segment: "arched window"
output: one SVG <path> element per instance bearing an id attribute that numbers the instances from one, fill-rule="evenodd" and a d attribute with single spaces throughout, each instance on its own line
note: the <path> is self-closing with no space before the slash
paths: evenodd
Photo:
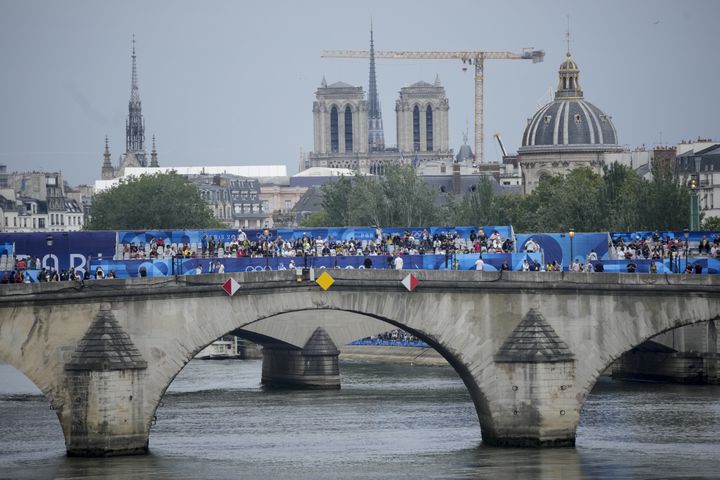
<path id="1" fill-rule="evenodd" d="M 413 108 L 413 147 L 414 151 L 420 151 L 420 130 L 419 109 L 417 105 Z"/>
<path id="2" fill-rule="evenodd" d="M 426 147 L 427 151 L 433 151 L 433 114 L 432 107 L 428 104 L 426 111 Z"/>
<path id="3" fill-rule="evenodd" d="M 338 114 L 337 107 L 333 106 L 330 113 L 330 132 L 331 148 L 331 152 L 339 152 L 338 124 Z"/>
<path id="4" fill-rule="evenodd" d="M 345 121 L 345 130 L 344 134 L 345 138 L 345 152 L 352 152 L 353 150 L 352 120 L 352 112 L 350 106 L 347 106 L 344 113 Z"/>

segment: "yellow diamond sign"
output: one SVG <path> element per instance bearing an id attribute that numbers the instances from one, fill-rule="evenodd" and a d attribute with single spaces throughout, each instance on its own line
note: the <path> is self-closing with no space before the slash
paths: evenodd
<path id="1" fill-rule="evenodd" d="M 334 279 L 331 276 L 331 275 L 326 272 L 324 272 L 316 279 L 316 283 L 324 290 L 328 290 L 333 283 L 334 283 Z"/>

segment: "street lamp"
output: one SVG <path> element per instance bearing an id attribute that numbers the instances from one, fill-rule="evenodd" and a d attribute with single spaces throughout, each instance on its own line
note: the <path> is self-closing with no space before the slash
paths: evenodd
<path id="1" fill-rule="evenodd" d="M 685 268 L 687 271 L 688 259 L 688 255 L 689 245 L 688 241 L 689 237 L 689 231 L 686 227 L 683 231 L 683 235 L 685 240 Z"/>
<path id="2" fill-rule="evenodd" d="M 48 260 L 51 261 L 52 259 L 52 248 L 54 241 L 53 236 L 49 234 L 48 234 L 46 238 L 46 242 L 48 249 Z"/>
<path id="3" fill-rule="evenodd" d="M 570 228 L 568 234 L 570 238 L 570 249 L 571 257 L 569 263 L 568 270 L 572 272 L 572 263 L 574 262 L 574 258 L 573 241 L 575 234 L 574 228 Z"/>

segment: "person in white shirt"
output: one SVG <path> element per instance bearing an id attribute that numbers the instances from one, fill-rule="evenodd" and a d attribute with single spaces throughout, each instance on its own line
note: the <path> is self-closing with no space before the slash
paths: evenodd
<path id="1" fill-rule="evenodd" d="M 404 262 L 401 256 L 399 255 L 397 255 L 394 260 L 394 269 L 397 270 L 402 270 Z"/>
<path id="2" fill-rule="evenodd" d="M 481 256 L 476 260 L 475 265 L 475 269 L 478 271 L 482 271 L 484 268 L 484 261 L 482 260 L 482 256 Z"/>

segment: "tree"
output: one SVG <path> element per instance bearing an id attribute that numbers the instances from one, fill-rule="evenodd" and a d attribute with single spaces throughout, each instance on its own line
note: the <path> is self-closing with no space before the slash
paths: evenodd
<path id="1" fill-rule="evenodd" d="M 348 202 L 352 186 L 351 179 L 342 175 L 338 180 L 329 182 L 321 186 L 322 202 L 322 207 L 325 214 L 325 220 L 336 225 L 348 225 L 348 220 L 347 216 L 348 208 Z"/>
<path id="2" fill-rule="evenodd" d="M 188 183 L 185 178 L 173 172 L 165 174 L 144 175 L 121 180 L 119 184 L 93 197 L 90 223 L 85 225 L 87 230 L 113 230 L 126 229 L 130 230 L 153 229 L 185 229 L 222 227 L 223 225 L 215 218 L 196 187 Z"/>
<path id="3" fill-rule="evenodd" d="M 703 220 L 701 230 L 712 231 L 720 231 L 720 217 L 713 216 L 707 218 Z"/>
<path id="4" fill-rule="evenodd" d="M 688 227 L 688 217 L 690 197 L 688 189 L 680 183 L 671 163 L 658 161 L 654 161 L 651 166 L 653 180 L 649 184 L 647 199 L 644 203 L 643 216 L 645 223 L 644 227 L 649 230 L 677 230 Z"/>
<path id="5" fill-rule="evenodd" d="M 382 224 L 388 226 L 421 226 L 430 225 L 439 221 L 438 208 L 435 203 L 436 192 L 432 191 L 424 179 L 418 176 L 414 167 L 407 165 L 388 165 L 385 170 L 385 177 L 381 180 L 387 207 L 387 212 L 385 220 Z"/>
<path id="6" fill-rule="evenodd" d="M 418 176 L 412 166 L 389 165 L 385 168 L 386 174 L 382 177 L 363 175 L 357 172 L 353 178 L 342 177 L 321 187 L 323 213 L 303 222 L 306 226 L 310 220 L 317 226 L 336 226 L 341 225 L 372 226 L 376 225 L 392 227 L 431 225 L 441 220 L 440 210 L 435 204 L 436 192 L 432 191 L 423 179 Z"/>

